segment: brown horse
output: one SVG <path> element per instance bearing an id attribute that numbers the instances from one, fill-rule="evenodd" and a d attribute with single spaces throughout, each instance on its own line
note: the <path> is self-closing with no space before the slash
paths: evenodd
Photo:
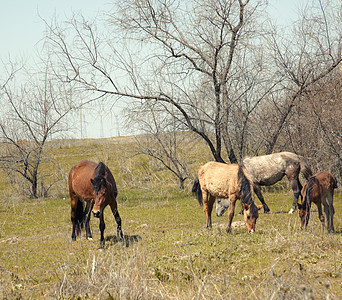
<path id="1" fill-rule="evenodd" d="M 281 152 L 267 155 L 252 157 L 247 157 L 243 159 L 241 165 L 244 166 L 254 185 L 254 190 L 257 196 L 263 205 L 265 213 L 271 211 L 265 202 L 259 186 L 270 186 L 281 180 L 285 175 L 290 182 L 294 197 L 293 203 L 289 213 L 293 213 L 295 211 L 297 202 L 301 192 L 302 186 L 299 180 L 299 174 L 302 173 L 306 180 L 313 174 L 305 158 L 296 154 L 289 152 Z"/>
<path id="2" fill-rule="evenodd" d="M 207 228 L 212 228 L 211 219 L 212 208 L 216 198 L 229 198 L 228 219 L 227 233 L 231 232 L 231 225 L 234 214 L 236 200 L 240 199 L 243 204 L 244 210 L 244 219 L 249 233 L 253 233 L 255 230 L 256 221 L 258 217 L 258 210 L 262 208 L 261 204 L 258 208 L 253 201 L 253 183 L 247 176 L 244 168 L 236 164 L 227 164 L 215 162 L 208 162 L 199 169 L 198 176 L 195 180 L 192 190 L 193 193 L 196 193 L 200 205 L 203 205 L 203 209 L 206 216 L 206 222 Z"/>
<path id="3" fill-rule="evenodd" d="M 100 248 L 104 248 L 105 243 L 104 234 L 105 225 L 103 212 L 106 206 L 109 205 L 111 209 L 117 224 L 117 236 L 118 240 L 123 240 L 123 235 L 121 227 L 121 219 L 117 207 L 116 196 L 117 198 L 117 187 L 113 175 L 107 166 L 101 162 L 98 164 L 94 162 L 83 160 L 72 167 L 69 174 L 69 192 L 71 200 L 71 220 L 73 225 L 72 234 L 72 240 L 76 241 L 76 235 L 79 235 L 84 221 L 85 223 L 86 235 L 87 239 L 92 239 L 92 236 L 89 223 L 91 211 L 93 211 L 94 216 L 100 219 L 99 227 L 101 232 Z M 86 201 L 86 207 L 83 212 L 83 201 Z"/>
<path id="4" fill-rule="evenodd" d="M 317 205 L 319 218 L 322 224 L 323 228 L 325 228 L 325 222 L 324 217 L 322 211 L 322 203 L 327 220 L 328 232 L 334 232 L 333 218 L 334 214 L 333 199 L 334 189 L 337 188 L 337 180 L 333 175 L 325 171 L 323 171 L 316 174 L 310 178 L 305 184 L 301 192 L 304 200 L 303 200 L 302 204 L 297 204 L 299 210 L 299 214 L 301 221 L 301 227 L 302 229 L 306 227 L 309 221 L 311 205 L 312 201 Z"/>

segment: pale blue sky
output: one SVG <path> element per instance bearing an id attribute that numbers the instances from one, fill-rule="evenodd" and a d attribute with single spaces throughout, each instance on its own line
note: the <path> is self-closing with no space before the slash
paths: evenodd
<path id="1" fill-rule="evenodd" d="M 58 20 L 66 19 L 67 16 L 71 16 L 73 12 L 82 14 L 87 17 L 94 17 L 100 11 L 107 10 L 111 7 L 110 0 L 49 0 L 3 0 L 1 5 L 0 18 L 0 40 L 2 40 L 0 54 L 2 59 L 9 55 L 13 56 L 22 55 L 30 55 L 36 44 L 42 38 L 45 25 L 40 18 L 50 21 L 55 14 Z"/>
<path id="2" fill-rule="evenodd" d="M 94 18 L 99 12 L 111 10 L 112 5 L 110 0 L 25 0 L 3 0 L 1 4 L 0 17 L 0 39 L 1 43 L 0 52 L 0 60 L 7 61 L 10 56 L 13 59 L 23 58 L 28 61 L 34 54 L 37 43 L 42 39 L 45 26 L 41 18 L 50 21 L 55 15 L 58 20 L 63 20 L 75 13 L 80 13 L 87 18 Z M 283 25 L 296 18 L 296 14 L 301 3 L 305 3 L 305 0 L 269 0 L 270 6 L 270 10 L 276 21 Z M 86 137 L 104 137 L 117 135 L 118 129 L 115 115 L 111 115 L 101 120 L 97 119 L 94 124 L 90 124 L 90 117 L 86 125 L 85 132 Z"/>

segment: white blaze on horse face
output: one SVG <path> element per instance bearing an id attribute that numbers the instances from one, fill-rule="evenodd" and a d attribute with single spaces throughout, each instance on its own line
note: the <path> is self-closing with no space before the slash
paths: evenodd
<path id="1" fill-rule="evenodd" d="M 217 198 L 216 205 L 216 214 L 218 217 L 222 216 L 229 207 L 229 199 L 227 198 Z"/>
<path id="2" fill-rule="evenodd" d="M 103 188 L 96 194 L 95 195 L 93 210 L 93 213 L 95 217 L 99 217 L 103 210 L 106 200 L 107 195 L 106 197 L 107 190 L 104 188 Z"/>
<path id="3" fill-rule="evenodd" d="M 106 199 L 106 193 L 103 191 L 98 191 L 100 192 L 96 195 L 93 211 L 97 211 L 101 210 L 101 208 L 103 205 Z"/>

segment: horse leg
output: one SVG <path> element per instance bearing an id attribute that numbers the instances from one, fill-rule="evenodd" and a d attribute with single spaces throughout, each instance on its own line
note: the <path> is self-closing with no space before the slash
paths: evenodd
<path id="1" fill-rule="evenodd" d="M 87 239 L 92 240 L 92 236 L 90 227 L 89 223 L 91 215 L 91 212 L 94 205 L 94 203 L 92 200 L 91 202 L 87 202 L 86 207 L 84 214 L 85 223 L 86 237 Z"/>
<path id="2" fill-rule="evenodd" d="M 72 193 L 70 193 L 71 203 L 71 220 L 73 228 L 72 229 L 72 236 L 71 236 L 73 241 L 76 241 L 76 236 L 79 236 L 81 232 L 81 226 L 79 218 L 80 209 L 81 203 L 78 202 L 81 201 L 76 194 Z"/>
<path id="3" fill-rule="evenodd" d="M 72 231 L 72 235 L 71 238 L 72 236 L 72 241 L 76 241 L 76 223 L 73 219 L 72 221 L 72 225 L 73 225 Z"/>
<path id="4" fill-rule="evenodd" d="M 104 217 L 104 213 L 102 212 L 100 216 L 100 222 L 99 227 L 101 235 L 100 244 L 100 248 L 98 249 L 104 249 L 105 244 L 104 235 L 105 226 Z"/>
<path id="5" fill-rule="evenodd" d="M 116 200 L 115 200 L 111 202 L 110 205 L 113 215 L 117 224 L 117 239 L 118 241 L 122 241 L 124 240 L 124 236 L 122 230 L 122 224 L 121 218 L 117 209 L 117 204 Z"/>
<path id="6" fill-rule="evenodd" d="M 264 198 L 261 192 L 260 186 L 255 184 L 253 184 L 253 187 L 254 191 L 262 204 L 264 209 L 264 213 L 266 213 L 270 212 L 270 210 L 265 201 L 264 202 Z M 243 215 L 243 211 L 242 209 L 242 213 Z"/>
<path id="7" fill-rule="evenodd" d="M 323 231 L 325 231 L 325 219 L 323 214 L 322 209 L 321 201 L 318 201 L 316 204 L 318 211 L 318 216 L 323 228 Z M 325 213 L 328 219 L 328 216 L 326 210 L 325 211 Z M 324 201 L 323 204 L 324 208 L 325 208 Z"/>
<path id="8" fill-rule="evenodd" d="M 328 228 L 328 232 L 335 232 L 333 221 L 335 211 L 333 205 L 333 193 L 334 193 L 332 189 L 332 192 L 328 193 L 328 200 L 330 216 L 330 228 Z"/>
<path id="9" fill-rule="evenodd" d="M 211 217 L 213 206 L 215 202 L 216 198 L 210 194 L 209 193 L 209 197 L 207 205 L 207 212 L 210 217 L 210 228 L 212 228 Z"/>
<path id="10" fill-rule="evenodd" d="M 291 208 L 289 212 L 289 214 L 291 214 L 296 210 L 299 197 L 301 194 L 302 185 L 301 184 L 299 180 L 298 175 L 296 176 L 294 176 L 286 174 L 291 184 L 291 187 L 293 191 L 294 197 L 293 203 Z"/>
<path id="11" fill-rule="evenodd" d="M 327 227 L 329 233 L 330 231 L 331 225 L 330 212 L 328 203 L 327 203 L 325 198 L 323 198 L 322 201 L 322 203 L 324 207 L 324 212 L 326 216 L 327 222 Z M 325 227 L 325 222 L 321 224 L 324 224 L 324 229 Z M 321 213 L 323 216 L 322 212 Z M 324 216 L 323 219 L 324 221 Z M 321 206 L 320 204 L 319 206 Z"/>
<path id="12" fill-rule="evenodd" d="M 231 226 L 234 215 L 236 200 L 238 199 L 235 196 L 229 195 L 229 201 L 228 216 L 228 223 L 227 230 L 226 228 L 227 233 L 231 233 Z"/>
<path id="13" fill-rule="evenodd" d="M 201 187 L 203 199 L 203 210 L 205 214 L 206 218 L 206 227 L 209 229 L 213 228 L 212 227 L 211 219 L 212 205 L 210 209 L 210 199 L 208 199 L 210 194 L 204 189 L 202 188 Z M 215 198 L 214 199 L 215 201 Z"/>
<path id="14" fill-rule="evenodd" d="M 332 199 L 331 195 L 327 195 L 329 196 L 325 197 L 323 201 L 324 209 L 326 215 L 327 221 L 327 225 L 328 233 L 335 232 L 333 222 L 334 208 L 332 204 Z M 326 199 L 328 199 L 328 202 L 330 203 L 327 203 Z M 331 200 L 330 198 L 331 196 Z"/>
<path id="15" fill-rule="evenodd" d="M 75 205 L 73 205 L 73 201 L 71 201 L 71 214 L 72 230 L 72 236 L 71 236 L 73 241 L 76 241 L 76 231 L 77 224 L 76 215 L 76 211 L 77 202 L 76 203 Z M 77 235 L 79 235 L 79 228 L 77 231 L 78 234 Z M 75 201 L 79 201 L 77 200 Z"/>

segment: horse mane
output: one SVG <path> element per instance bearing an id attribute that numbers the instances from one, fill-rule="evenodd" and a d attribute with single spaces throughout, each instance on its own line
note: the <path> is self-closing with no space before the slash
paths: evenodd
<path id="1" fill-rule="evenodd" d="M 100 176 L 104 176 L 105 174 L 105 164 L 102 162 L 101 162 L 96 166 L 95 171 L 95 177 Z"/>
<path id="2" fill-rule="evenodd" d="M 244 167 L 240 166 L 239 165 L 238 176 L 239 185 L 240 187 L 240 191 L 241 201 L 249 205 L 253 202 L 254 202 L 252 196 L 252 189 L 251 187 L 252 185 L 250 181 L 247 177 L 244 170 Z"/>
<path id="3" fill-rule="evenodd" d="M 305 193 L 304 200 L 303 198 L 302 208 L 306 210 L 308 210 L 310 208 L 311 200 L 311 194 L 313 187 L 314 182 L 318 183 L 318 182 L 317 178 L 313 177 L 310 177 L 308 181 L 307 187 Z"/>
<path id="4" fill-rule="evenodd" d="M 95 171 L 95 177 L 93 181 L 92 180 L 93 185 L 93 189 L 97 194 L 101 188 L 102 184 L 102 179 L 104 178 L 105 174 L 105 164 L 102 162 L 101 162 L 96 166 Z"/>
<path id="5" fill-rule="evenodd" d="M 253 197 L 253 185 L 250 179 L 247 178 L 244 167 L 240 165 L 239 167 L 238 174 L 238 178 L 240 189 L 240 193 L 241 201 L 246 204 L 250 205 L 250 213 L 254 216 L 258 214 L 258 209 L 254 202 Z"/>

